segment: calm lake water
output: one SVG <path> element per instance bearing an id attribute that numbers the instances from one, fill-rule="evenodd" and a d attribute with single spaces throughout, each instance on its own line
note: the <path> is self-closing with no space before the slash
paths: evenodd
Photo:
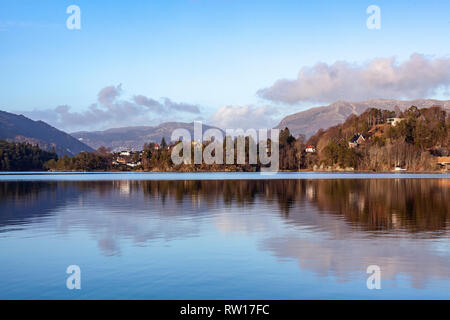
<path id="1" fill-rule="evenodd" d="M 0 299 L 354 299 L 387 299 L 450 298 L 450 175 L 285 173 L 274 175 L 217 173 L 187 174 L 172 173 L 84 174 L 26 174 L 11 173 L 0 175 Z M 81 269 L 81 290 L 67 290 L 66 285 L 66 267 L 77 264 Z M 368 265 L 378 265 L 381 269 L 381 290 L 369 290 L 366 285 Z"/>

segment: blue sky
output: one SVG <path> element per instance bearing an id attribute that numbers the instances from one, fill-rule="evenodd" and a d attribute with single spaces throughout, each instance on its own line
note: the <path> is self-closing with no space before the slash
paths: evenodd
<path id="1" fill-rule="evenodd" d="M 373 59 L 396 57 L 399 64 L 407 60 L 415 53 L 426 55 L 427 59 L 450 58 L 450 1 L 277 1 L 211 0 L 121 1 L 1 0 L 0 5 L 0 109 L 13 112 L 42 111 L 43 121 L 45 112 L 62 105 L 70 106 L 71 112 L 83 112 L 97 101 L 98 94 L 104 87 L 121 85 L 120 99 L 129 100 L 135 95 L 143 95 L 156 100 L 166 97 L 175 102 L 199 105 L 201 114 L 181 113 L 176 115 L 150 114 L 141 119 L 128 119 L 127 125 L 153 123 L 165 120 L 191 121 L 196 118 L 207 120 L 220 118 L 216 111 L 227 106 L 255 109 L 264 107 L 271 121 L 313 105 L 332 102 L 319 96 L 317 102 L 302 100 L 287 103 L 282 99 L 277 101 L 258 94 L 258 90 L 272 86 L 278 79 L 295 79 L 302 67 L 313 67 L 318 61 L 331 65 L 337 61 L 361 65 Z M 67 30 L 66 25 L 66 8 L 73 3 L 81 8 L 81 30 Z M 381 8 L 381 30 L 369 30 L 366 26 L 366 8 L 373 3 Z M 425 93 L 430 97 L 450 99 L 445 90 L 433 87 Z M 122 124 L 117 120 L 100 124 L 87 124 L 93 129 Z M 447 86 L 447 77 L 441 75 L 440 85 Z M 70 125 L 59 121 L 54 119 L 55 124 Z M 413 98 L 411 90 L 404 97 Z"/>

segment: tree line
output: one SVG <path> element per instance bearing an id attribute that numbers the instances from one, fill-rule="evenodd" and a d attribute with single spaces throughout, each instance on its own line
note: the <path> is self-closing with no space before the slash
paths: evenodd
<path id="1" fill-rule="evenodd" d="M 48 152 L 41 149 L 37 146 L 26 143 L 17 143 L 0 140 L 0 171 L 37 171 L 46 170 L 45 163 L 52 160 L 57 161 L 59 156 L 54 152 Z"/>
<path id="2" fill-rule="evenodd" d="M 435 170 L 437 167 L 434 156 L 449 156 L 450 138 L 449 131 L 450 119 L 445 110 L 439 107 L 419 108 L 413 106 L 402 112 L 400 110 L 392 111 L 371 108 L 358 116 L 352 115 L 343 123 L 324 130 L 320 129 L 317 133 L 308 139 L 301 135 L 294 137 L 287 128 L 280 130 L 279 141 L 279 170 L 297 170 L 336 169 L 351 168 L 357 170 L 390 170 L 397 166 L 405 167 L 410 170 Z M 246 164 L 237 164 L 237 138 L 234 138 L 234 164 L 226 164 L 224 151 L 223 164 L 173 164 L 171 157 L 172 149 L 176 142 L 168 144 L 163 138 L 160 145 L 153 143 L 145 144 L 142 152 L 135 153 L 127 160 L 140 165 L 132 166 L 113 164 L 118 155 L 103 147 L 93 152 L 82 152 L 75 156 L 58 158 L 54 152 L 47 152 L 29 144 L 1 141 L 0 146 L 1 171 L 43 170 L 62 171 L 107 171 L 134 170 L 157 171 L 260 171 L 262 163 L 248 164 L 250 144 L 255 143 L 251 137 L 246 137 L 244 145 Z M 356 133 L 364 136 L 364 141 L 356 147 L 351 147 L 348 142 Z M 388 124 L 388 119 L 395 117 L 402 119 L 394 125 Z M 310 145 L 314 147 L 315 152 L 308 152 L 304 149 Z M 227 141 L 232 137 L 226 137 L 222 143 L 225 151 Z M 221 143 L 219 142 L 202 143 L 202 150 L 210 143 Z M 193 159 L 193 148 L 191 148 L 191 159 Z M 272 143 L 269 138 L 268 147 Z"/>

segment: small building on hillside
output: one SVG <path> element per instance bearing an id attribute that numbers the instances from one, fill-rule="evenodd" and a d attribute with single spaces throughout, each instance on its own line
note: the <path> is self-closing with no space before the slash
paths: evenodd
<path id="1" fill-rule="evenodd" d="M 357 134 L 356 134 L 350 139 L 349 143 L 349 147 L 352 148 L 358 147 L 359 145 L 365 141 L 365 139 L 363 135 L 359 133 Z"/>
<path id="2" fill-rule="evenodd" d="M 387 119 L 387 123 L 393 126 L 395 126 L 399 123 L 405 119 L 401 118 L 398 118 L 392 117 L 394 118 L 389 118 Z"/>
<path id="3" fill-rule="evenodd" d="M 308 145 L 307 147 L 306 145 L 305 152 L 310 153 L 315 153 L 316 151 L 315 147 L 311 145 Z"/>
<path id="4" fill-rule="evenodd" d="M 131 152 L 129 151 L 121 151 L 120 154 L 120 156 L 130 156 L 131 154 Z"/>
<path id="5" fill-rule="evenodd" d="M 125 158 L 121 157 L 117 157 L 116 162 L 119 164 L 126 164 L 127 162 L 127 160 Z"/>
<path id="6" fill-rule="evenodd" d="M 437 157 L 437 162 L 441 167 L 443 169 L 449 170 L 450 168 L 450 156 L 444 156 L 440 157 Z"/>
<path id="7" fill-rule="evenodd" d="M 137 162 L 130 162 L 126 164 L 127 166 L 132 167 L 136 167 L 141 165 L 141 162 L 139 161 Z"/>

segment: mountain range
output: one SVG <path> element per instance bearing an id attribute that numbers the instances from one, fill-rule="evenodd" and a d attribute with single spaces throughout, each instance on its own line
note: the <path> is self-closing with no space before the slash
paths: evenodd
<path id="1" fill-rule="evenodd" d="M 107 147 L 114 151 L 127 150 L 142 150 L 143 144 L 151 142 L 160 143 L 163 137 L 167 142 L 171 141 L 172 132 L 176 129 L 184 129 L 188 130 L 193 138 L 194 123 L 176 122 L 166 122 L 156 126 L 145 126 L 125 127 L 109 129 L 104 131 L 95 131 L 91 132 L 85 131 L 71 133 L 72 136 L 95 149 L 99 148 L 101 146 Z M 221 130 L 218 128 L 203 124 L 202 127 L 203 133 L 207 130 L 212 128 Z"/>
<path id="2" fill-rule="evenodd" d="M 359 115 L 369 108 L 375 108 L 396 111 L 396 107 L 402 111 L 413 105 L 419 108 L 427 108 L 433 106 L 440 106 L 448 111 L 450 110 L 450 100 L 441 100 L 425 99 L 409 100 L 372 99 L 367 101 L 357 102 L 338 101 L 327 106 L 316 107 L 287 116 L 275 127 L 281 129 L 288 127 L 291 133 L 295 136 L 303 133 L 306 137 L 310 137 L 320 129 L 326 129 L 330 127 L 344 122 L 346 118 L 352 114 Z"/>
<path id="3" fill-rule="evenodd" d="M 169 143 L 173 130 L 180 128 L 187 129 L 193 138 L 194 123 L 176 122 L 168 122 L 155 126 L 135 126 L 116 128 L 100 131 L 81 131 L 68 134 L 53 127 L 42 121 L 35 121 L 21 115 L 0 111 L 0 139 L 19 142 L 27 142 L 39 145 L 42 149 L 50 151 L 54 149 L 59 155 L 74 155 L 82 151 L 92 151 L 102 146 L 109 148 L 114 151 L 129 149 L 134 150 L 141 150 L 145 143 L 154 142 L 159 143 L 163 137 Z M 275 128 L 282 129 L 288 127 L 291 133 L 295 136 L 302 133 L 308 138 L 320 129 L 325 129 L 344 122 L 346 118 L 352 114 L 359 115 L 369 108 L 385 109 L 398 112 L 406 109 L 413 105 L 422 108 L 434 106 L 439 106 L 450 112 L 450 100 L 417 99 L 408 101 L 402 100 L 372 99 L 367 101 L 357 102 L 338 101 L 327 106 L 315 107 L 284 117 Z M 211 128 L 220 129 L 215 127 L 203 124 L 203 132 Z"/>
<path id="4" fill-rule="evenodd" d="M 70 135 L 53 127 L 42 121 L 34 121 L 22 115 L 18 115 L 2 111 L 0 111 L 0 139 L 17 142 L 27 142 L 34 145 L 38 144 L 40 148 L 47 151 L 51 151 L 54 149 L 59 156 L 65 155 L 72 156 L 77 154 L 82 151 L 93 151 L 93 149 L 79 141 Z"/>

